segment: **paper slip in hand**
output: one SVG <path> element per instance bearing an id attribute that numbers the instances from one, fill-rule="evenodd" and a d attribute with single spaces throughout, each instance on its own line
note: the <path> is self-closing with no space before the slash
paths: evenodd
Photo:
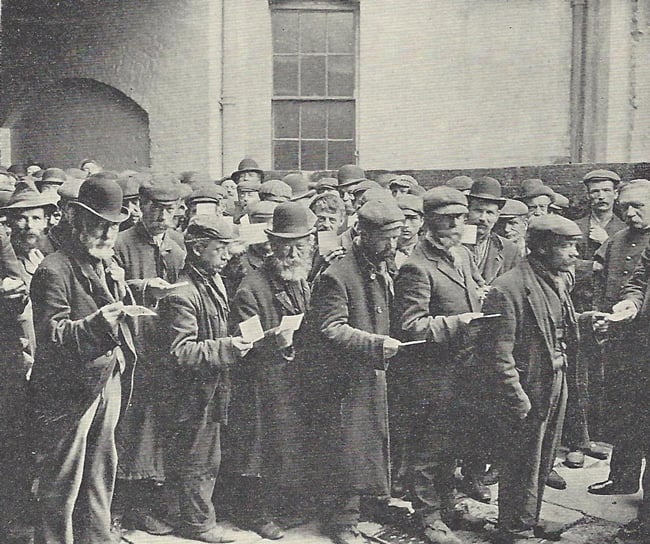
<path id="1" fill-rule="evenodd" d="M 200 202 L 196 204 L 196 215 L 216 215 L 216 203 L 212 202 Z"/>
<path id="2" fill-rule="evenodd" d="M 255 315 L 239 324 L 240 329 L 243 340 L 247 343 L 254 343 L 264 338 L 264 333 L 259 316 Z"/>
<path id="3" fill-rule="evenodd" d="M 476 244 L 477 238 L 477 226 L 473 225 L 465 224 L 463 233 L 461 237 L 461 243 L 466 244 L 472 244 L 470 245 Z"/>
<path id="4" fill-rule="evenodd" d="M 252 244 L 265 243 L 268 239 L 265 229 L 269 226 L 265 223 L 259 223 L 255 224 L 239 224 L 239 240 L 245 243 Z"/>
<path id="5" fill-rule="evenodd" d="M 146 307 L 138 305 L 127 305 L 123 307 L 124 313 L 130 317 L 153 316 L 158 315 L 154 311 Z"/>
<path id="6" fill-rule="evenodd" d="M 472 318 L 469 323 L 475 323 L 473 322 L 494 318 L 501 317 L 501 314 L 484 314 L 486 315 L 482 315 Z"/>
<path id="7" fill-rule="evenodd" d="M 627 311 L 625 312 L 621 312 L 609 314 L 605 317 L 606 320 L 610 322 L 618 322 L 623 321 L 630 318 L 633 314 L 633 312 Z"/>
<path id="8" fill-rule="evenodd" d="M 415 340 L 417 341 L 412 341 L 404 342 L 400 343 L 400 348 L 410 346 L 422 344 L 426 343 L 426 340 Z"/>
<path id="9" fill-rule="evenodd" d="M 318 245 L 319 253 L 322 257 L 327 254 L 334 249 L 338 248 L 341 245 L 338 238 L 336 231 L 318 231 Z"/>
<path id="10" fill-rule="evenodd" d="M 165 286 L 158 287 L 158 288 L 167 290 L 171 290 L 182 287 L 188 285 L 189 282 L 185 281 L 181 282 L 179 282 L 174 284 L 170 284 Z"/>
<path id="11" fill-rule="evenodd" d="M 277 328 L 279 329 L 277 330 L 297 331 L 300 327 L 302 323 L 304 315 L 303 313 L 295 315 L 285 315 L 282 319 L 280 324 Z"/>

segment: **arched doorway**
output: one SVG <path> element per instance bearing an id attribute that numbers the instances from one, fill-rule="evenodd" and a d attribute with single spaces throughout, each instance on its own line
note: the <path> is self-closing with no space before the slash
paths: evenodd
<path id="1" fill-rule="evenodd" d="M 108 169 L 117 170 L 146 167 L 150 166 L 150 144 L 148 115 L 138 104 L 117 89 L 90 79 L 64 79 L 31 93 L 31 97 L 24 101 L 11 126 L 11 140 L 12 162 L 38 161 L 47 166 L 76 167 L 83 158 L 95 158 Z"/>

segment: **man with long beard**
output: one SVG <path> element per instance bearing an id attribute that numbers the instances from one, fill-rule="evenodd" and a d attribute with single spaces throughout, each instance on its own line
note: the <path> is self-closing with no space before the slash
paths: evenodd
<path id="1" fill-rule="evenodd" d="M 234 298 L 231 321 L 234 325 L 258 315 L 266 335 L 246 356 L 243 364 L 232 371 L 233 390 L 227 439 L 228 466 L 238 480 L 237 486 L 241 494 L 234 514 L 238 522 L 268 539 L 280 539 L 284 533 L 275 521 L 280 513 L 295 514 L 300 491 L 302 487 L 302 431 L 297 409 L 298 382 L 293 344 L 293 331 L 278 329 L 283 316 L 303 314 L 309 306 L 310 292 L 307 277 L 310 270 L 314 248 L 315 217 L 306 207 L 294 202 L 278 204 L 273 213 L 272 228 L 266 229 L 272 253 L 262 267 L 246 276 L 242 281 Z"/>
<path id="2" fill-rule="evenodd" d="M 37 343 L 38 347 L 30 383 L 30 397 L 34 418 L 32 425 L 35 449 L 43 456 L 38 493 L 39 508 L 35 542 L 39 544 L 71 544 L 75 542 L 102 544 L 117 541 L 120 537 L 111 533 L 110 507 L 117 466 L 117 457 L 114 433 L 121 407 L 121 374 L 129 375 L 135 361 L 135 349 L 123 302 L 129 296 L 123 272 L 111 259 L 120 224 L 129 216 L 122 208 L 122 191 L 112 179 L 87 180 L 80 189 L 78 200 L 73 204 L 72 237 L 64 247 L 45 258 L 35 273 L 31 287 Z"/>

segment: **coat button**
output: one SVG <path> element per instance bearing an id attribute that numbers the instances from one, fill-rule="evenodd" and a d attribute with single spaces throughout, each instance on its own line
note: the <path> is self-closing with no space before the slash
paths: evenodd
<path id="1" fill-rule="evenodd" d="M 110 357 L 112 353 L 112 351 L 107 351 L 105 355 L 106 357 Z"/>
<path id="2" fill-rule="evenodd" d="M 376 278 L 376 274 L 375 273 L 371 273 L 370 275 L 370 279 L 373 280 L 377 279 Z"/>
<path id="3" fill-rule="evenodd" d="M 626 256 L 626 260 L 629 261 L 630 261 L 632 257 L 630 256 Z"/>
<path id="4" fill-rule="evenodd" d="M 623 273 L 625 275 L 626 275 L 630 272 L 628 270 L 624 270 Z"/>
<path id="5" fill-rule="evenodd" d="M 379 306 L 376 307 L 376 311 L 379 315 L 380 314 L 383 312 L 383 309 Z"/>

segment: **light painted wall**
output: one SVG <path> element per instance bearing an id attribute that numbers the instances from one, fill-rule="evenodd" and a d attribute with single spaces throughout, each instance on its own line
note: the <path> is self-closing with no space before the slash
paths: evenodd
<path id="1" fill-rule="evenodd" d="M 483 0 L 479 2 L 468 0 L 413 2 L 409 0 L 362 0 L 360 6 L 360 74 L 358 127 L 360 164 L 367 168 L 454 168 L 563 162 L 569 155 L 569 99 L 571 32 L 571 9 L 568 0 Z"/>

